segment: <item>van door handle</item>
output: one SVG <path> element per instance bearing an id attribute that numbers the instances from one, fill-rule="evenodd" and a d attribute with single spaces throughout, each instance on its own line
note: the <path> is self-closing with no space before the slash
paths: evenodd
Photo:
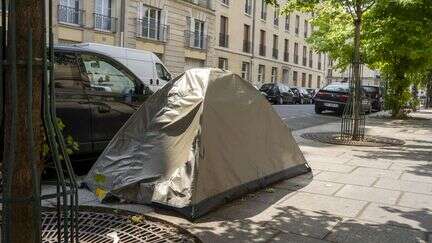
<path id="1" fill-rule="evenodd" d="M 159 79 L 156 80 L 156 85 L 159 85 Z"/>
<path id="2" fill-rule="evenodd" d="M 148 80 L 150 81 L 150 85 L 153 85 L 153 79 Z"/>

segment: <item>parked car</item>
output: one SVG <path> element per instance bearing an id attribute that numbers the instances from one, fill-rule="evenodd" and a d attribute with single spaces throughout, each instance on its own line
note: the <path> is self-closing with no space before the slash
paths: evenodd
<path id="1" fill-rule="evenodd" d="M 65 125 L 63 132 L 65 136 L 71 135 L 79 145 L 79 151 L 74 153 L 75 158 L 86 155 L 96 156 L 102 152 L 116 133 L 143 102 L 153 93 L 148 86 L 124 65 L 115 59 L 101 52 L 73 46 L 55 46 L 54 75 L 57 115 Z"/>
<path id="2" fill-rule="evenodd" d="M 384 93 L 382 88 L 377 86 L 363 86 L 363 90 L 364 89 L 366 94 L 371 100 L 371 105 L 373 110 L 380 111 L 383 109 L 383 102 L 384 104 L 383 93 Z"/>
<path id="3" fill-rule="evenodd" d="M 261 86 L 260 91 L 265 95 L 267 99 L 270 103 L 282 105 L 283 104 L 290 104 L 294 103 L 294 95 L 290 88 L 286 85 L 281 83 L 266 83 Z"/>
<path id="4" fill-rule="evenodd" d="M 333 83 L 324 87 L 323 89 L 319 90 L 314 99 L 315 101 L 315 112 L 320 115 L 324 110 L 329 110 L 337 112 L 338 114 L 342 114 L 349 99 L 349 85 L 346 83 Z M 371 112 L 371 103 L 370 98 L 366 96 L 366 92 L 362 88 L 362 106 L 364 112 Z"/>
<path id="5" fill-rule="evenodd" d="M 305 88 L 301 87 L 292 87 L 291 90 L 297 95 L 296 98 L 296 103 L 303 104 L 308 104 L 312 103 L 312 96 Z"/>
<path id="6" fill-rule="evenodd" d="M 171 80 L 171 75 L 160 59 L 153 53 L 148 51 L 133 49 L 93 43 L 73 44 L 73 46 L 89 51 L 95 51 L 107 55 L 126 66 L 134 74 L 147 86 L 154 92 L 162 87 Z"/>

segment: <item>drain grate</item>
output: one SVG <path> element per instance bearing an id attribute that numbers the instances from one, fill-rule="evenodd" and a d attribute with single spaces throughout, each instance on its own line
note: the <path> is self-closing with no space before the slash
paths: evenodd
<path id="1" fill-rule="evenodd" d="M 145 216 L 137 216 L 132 213 L 124 211 L 116 211 L 116 213 L 108 212 L 101 212 L 101 209 L 97 208 L 96 211 L 79 211 L 78 219 L 79 229 L 79 235 L 80 243 L 111 243 L 115 242 L 128 243 L 139 243 L 144 242 L 148 243 L 177 242 L 187 243 L 191 242 L 201 242 L 199 239 L 185 230 L 169 223 L 153 218 Z M 57 213 L 54 211 L 44 211 L 42 214 L 42 239 L 44 243 L 53 243 L 57 242 Z"/>

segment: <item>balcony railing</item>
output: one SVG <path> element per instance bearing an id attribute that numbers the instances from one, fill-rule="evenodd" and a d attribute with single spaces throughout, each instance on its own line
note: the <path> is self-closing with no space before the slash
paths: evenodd
<path id="1" fill-rule="evenodd" d="M 291 24 L 287 23 L 285 25 L 285 31 L 289 31 L 290 27 L 290 25 Z"/>
<path id="2" fill-rule="evenodd" d="M 275 26 L 279 26 L 279 18 L 275 18 L 273 23 Z"/>
<path id="3" fill-rule="evenodd" d="M 109 16 L 101 15 L 103 14 L 94 13 L 94 28 L 97 30 L 105 31 L 115 33 L 117 30 L 117 18 L 116 18 Z"/>
<path id="4" fill-rule="evenodd" d="M 186 0 L 184 1 L 189 2 L 197 5 L 203 7 L 210 9 L 212 9 L 212 1 L 214 0 Z M 227 6 L 229 4 L 229 0 L 228 2 Z"/>
<path id="5" fill-rule="evenodd" d="M 222 47 L 228 48 L 229 46 L 229 35 L 228 35 L 224 33 L 219 33 L 219 46 Z"/>
<path id="6" fill-rule="evenodd" d="M 245 4 L 245 13 L 250 15 L 252 12 L 252 5 Z"/>
<path id="7" fill-rule="evenodd" d="M 297 64 L 298 64 L 298 60 L 299 58 L 298 54 L 294 54 L 294 63 Z"/>
<path id="8" fill-rule="evenodd" d="M 169 26 L 160 24 L 160 22 L 155 20 L 156 19 L 149 18 L 146 18 L 142 19 L 137 19 L 137 28 L 136 33 L 137 37 L 142 38 L 158 41 L 165 42 L 168 40 L 169 32 Z"/>
<path id="9" fill-rule="evenodd" d="M 307 60 L 304 56 L 302 59 L 302 64 L 303 66 L 307 66 Z"/>
<path id="10" fill-rule="evenodd" d="M 245 40 L 243 42 L 243 52 L 247 53 L 251 53 L 251 41 Z"/>
<path id="11" fill-rule="evenodd" d="M 309 67 L 312 68 L 313 66 L 313 60 L 311 58 L 309 61 Z"/>
<path id="12" fill-rule="evenodd" d="M 208 39 L 209 39 L 207 35 L 203 35 L 202 33 L 190 31 L 185 31 L 185 43 L 186 47 L 199 49 L 202 50 L 207 50 L 208 46 Z"/>
<path id="13" fill-rule="evenodd" d="M 322 64 L 321 62 L 318 62 L 318 70 L 321 70 Z"/>
<path id="14" fill-rule="evenodd" d="M 299 35 L 299 28 L 297 26 L 295 29 L 295 34 L 298 35 Z"/>
<path id="15" fill-rule="evenodd" d="M 267 13 L 265 12 L 261 12 L 261 18 L 262 20 L 266 20 L 267 18 Z"/>
<path id="16" fill-rule="evenodd" d="M 266 46 L 262 44 L 260 44 L 259 49 L 259 55 L 262 56 L 266 56 Z"/>
<path id="17" fill-rule="evenodd" d="M 278 59 L 278 49 L 274 48 L 272 50 L 272 56 L 274 59 Z"/>
<path id="18" fill-rule="evenodd" d="M 284 60 L 285 62 L 289 62 L 289 52 L 284 52 Z"/>
<path id="19" fill-rule="evenodd" d="M 58 5 L 58 13 L 57 11 L 58 17 L 58 22 L 63 23 L 81 26 L 84 26 L 84 21 L 85 11 L 72 7 L 62 5 Z"/>

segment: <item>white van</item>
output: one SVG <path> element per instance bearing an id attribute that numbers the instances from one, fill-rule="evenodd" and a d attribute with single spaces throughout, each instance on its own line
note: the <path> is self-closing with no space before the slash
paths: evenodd
<path id="1" fill-rule="evenodd" d="M 94 43 L 83 43 L 81 44 L 74 44 L 73 46 L 88 50 L 97 51 L 111 57 L 120 62 L 127 67 L 138 77 L 139 77 L 144 84 L 148 85 L 151 90 L 155 92 L 162 87 L 171 80 L 171 74 L 167 70 L 160 59 L 153 53 L 148 51 L 134 49 Z"/>

